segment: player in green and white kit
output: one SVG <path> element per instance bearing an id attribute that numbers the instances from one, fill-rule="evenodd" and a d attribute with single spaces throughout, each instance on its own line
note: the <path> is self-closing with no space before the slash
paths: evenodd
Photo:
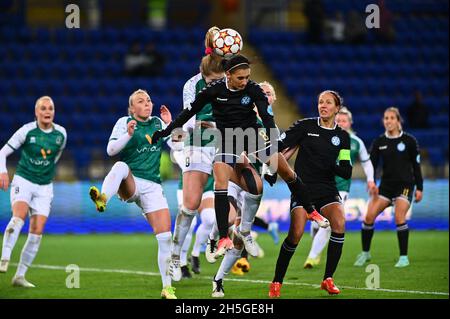
<path id="1" fill-rule="evenodd" d="M 351 148 L 350 152 L 351 162 L 355 163 L 358 157 L 360 161 L 367 179 L 367 187 L 370 193 L 376 189 L 376 184 L 374 183 L 373 176 L 374 169 L 368 153 L 363 141 L 353 133 L 351 126 L 353 122 L 351 112 L 346 107 L 342 107 L 336 117 L 336 123 L 350 134 L 350 144 Z M 311 250 L 304 264 L 304 269 L 312 268 L 320 263 L 320 254 L 328 242 L 331 232 L 330 227 L 326 228 L 319 228 L 316 223 L 311 223 L 311 232 L 313 239 Z M 351 183 L 351 179 L 344 179 L 336 175 L 335 179 L 338 191 L 343 203 L 344 204 L 348 197 Z"/>
<path id="2" fill-rule="evenodd" d="M 200 275 L 200 265 L 199 258 L 201 246 L 206 243 L 210 225 L 202 222 L 197 229 L 194 245 L 191 254 L 191 267 L 193 272 Z M 187 258 L 188 252 L 190 248 L 194 230 L 197 223 L 197 216 L 195 216 L 193 220 L 181 250 L 180 259 L 182 278 L 191 278 L 192 276 L 187 265 L 188 263 Z M 211 214 L 214 219 L 214 210 L 211 206 L 211 201 L 213 201 L 213 192 L 214 180 L 211 174 L 210 175 L 205 186 L 202 196 L 202 201 L 199 208 L 200 216 L 204 218 L 210 214 Z M 169 144 L 172 150 L 172 155 L 182 171 L 185 164 L 184 149 L 183 151 L 184 142 L 177 142 L 173 141 Z M 179 180 L 177 195 L 178 208 L 181 209 L 183 202 L 183 176 L 181 173 Z"/>
<path id="3" fill-rule="evenodd" d="M 11 185 L 10 198 L 13 215 L 6 228 L 3 239 L 2 253 L 0 263 L 0 274 L 7 271 L 12 251 L 15 245 L 28 213 L 30 217 L 30 225 L 28 237 L 22 251 L 19 264 L 15 275 L 12 280 L 13 286 L 30 287 L 36 287 L 25 279 L 25 275 L 38 252 L 44 228 L 50 212 L 51 203 L 53 198 L 53 186 L 52 181 L 56 172 L 56 164 L 59 159 L 66 144 L 67 137 L 66 130 L 60 125 L 53 123 L 55 112 L 55 107 L 52 99 L 48 96 L 43 96 L 36 101 L 35 108 L 36 121 L 25 124 L 14 134 L 0 151 L 0 188 L 6 191 L 9 186 L 9 178 L 6 166 L 6 158 L 16 150 L 22 148 L 20 159 Z"/>
<path id="4" fill-rule="evenodd" d="M 200 215 L 203 226 L 197 233 L 199 241 L 206 240 L 215 222 L 214 197 L 214 192 L 204 195 L 204 190 L 208 180 L 212 175 L 213 160 L 216 152 L 213 138 L 202 140 L 204 130 L 215 128 L 215 122 L 213 118 L 211 104 L 206 104 L 203 109 L 183 125 L 183 131 L 189 133 L 184 146 L 184 162 L 182 166 L 183 174 L 183 196 L 182 205 L 177 216 L 175 225 L 172 252 L 172 261 L 170 267 L 171 276 L 174 281 L 179 281 L 182 277 L 180 257 L 181 251 L 194 219 L 201 205 L 203 209 Z M 221 59 L 209 50 L 202 59 L 200 66 L 200 72 L 185 83 L 183 90 L 183 102 L 184 108 L 190 108 L 195 96 L 212 81 L 223 78 L 224 74 Z M 205 48 L 212 48 L 212 41 L 214 34 L 220 29 L 213 27 L 207 31 L 205 38 Z"/>
<path id="5" fill-rule="evenodd" d="M 129 116 L 120 118 L 115 125 L 108 143 L 107 152 L 110 156 L 120 155 L 120 161 L 115 163 L 103 182 L 101 192 L 95 187 L 90 188 L 89 195 L 95 204 L 98 211 L 103 212 L 106 208 L 107 202 L 116 194 L 124 201 L 128 203 L 135 202 L 142 210 L 143 214 L 155 233 L 158 244 L 158 264 L 162 280 L 163 287 L 161 297 L 167 299 L 176 299 L 175 290 L 171 285 L 171 279 L 168 272 L 170 257 L 170 248 L 172 243 L 171 220 L 168 205 L 161 186 L 160 173 L 160 165 L 161 151 L 163 140 L 153 145 L 150 137 L 156 131 L 162 129 L 172 120 L 169 110 L 163 105 L 160 110 L 162 120 L 155 116 L 151 116 L 153 105 L 147 92 L 143 90 L 137 90 L 129 97 Z"/>

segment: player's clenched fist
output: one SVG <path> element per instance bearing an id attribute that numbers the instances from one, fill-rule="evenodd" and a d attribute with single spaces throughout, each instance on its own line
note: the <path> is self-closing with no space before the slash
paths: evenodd
<path id="1" fill-rule="evenodd" d="M 128 122 L 127 127 L 127 131 L 129 136 L 133 136 L 137 122 L 134 120 L 130 120 L 132 121 Z"/>

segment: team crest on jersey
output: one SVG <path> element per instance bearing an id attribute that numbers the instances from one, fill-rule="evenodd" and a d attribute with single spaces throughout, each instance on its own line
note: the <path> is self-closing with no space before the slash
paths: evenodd
<path id="1" fill-rule="evenodd" d="M 241 103 L 242 105 L 246 105 L 250 104 L 251 100 L 249 96 L 244 96 L 243 98 L 242 96 Z"/>
<path id="2" fill-rule="evenodd" d="M 272 105 L 270 105 L 267 107 L 267 111 L 269 115 L 273 116 L 274 115 L 273 112 Z"/>
<path id="3" fill-rule="evenodd" d="M 398 151 L 402 152 L 403 151 L 404 151 L 406 147 L 404 143 L 403 142 L 399 142 L 401 143 L 397 144 L 397 147 Z"/>
<path id="4" fill-rule="evenodd" d="M 62 143 L 62 137 L 60 136 L 59 135 L 56 139 L 56 144 L 59 145 Z"/>
<path id="5" fill-rule="evenodd" d="M 32 136 L 31 138 L 30 136 L 30 143 L 36 143 L 36 137 Z"/>
<path id="6" fill-rule="evenodd" d="M 416 158 L 416 161 L 419 165 L 420 163 L 420 154 L 418 154 Z"/>
<path id="7" fill-rule="evenodd" d="M 336 146 L 340 145 L 340 140 L 338 136 L 333 136 L 331 140 L 332 144 Z"/>

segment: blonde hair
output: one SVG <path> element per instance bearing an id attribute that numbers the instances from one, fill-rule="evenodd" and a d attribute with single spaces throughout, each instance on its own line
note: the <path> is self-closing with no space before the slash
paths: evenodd
<path id="1" fill-rule="evenodd" d="M 134 96 L 140 93 L 143 93 L 149 96 L 150 98 L 150 96 L 147 91 L 142 89 L 138 89 L 131 94 L 129 98 L 128 115 L 132 115 L 131 108 Z"/>
<path id="2" fill-rule="evenodd" d="M 398 127 L 399 131 L 402 131 L 402 127 L 403 119 L 401 116 L 399 109 L 396 107 L 388 107 L 384 112 L 384 113 L 389 112 L 391 112 L 395 114 L 398 121 Z"/>
<path id="3" fill-rule="evenodd" d="M 212 26 L 214 27 L 209 28 L 205 36 L 205 42 L 204 40 L 205 45 L 205 49 L 208 48 L 213 48 L 213 41 L 214 35 L 220 31 L 220 28 L 216 26 Z"/>
<path id="4" fill-rule="evenodd" d="M 267 81 L 264 81 L 258 84 L 261 86 L 265 86 L 268 87 L 271 92 L 272 96 L 274 101 L 276 101 L 277 97 L 276 99 L 276 93 L 273 86 Z"/>
<path id="5" fill-rule="evenodd" d="M 213 50 L 210 54 L 205 55 L 202 59 L 200 65 L 200 71 L 203 76 L 208 76 L 214 73 L 224 73 L 222 62 L 222 58 L 216 54 L 215 54 Z M 205 49 L 213 49 L 213 41 L 214 35 L 221 30 L 216 26 L 212 26 L 207 32 L 205 36 Z"/>
<path id="6" fill-rule="evenodd" d="M 36 100 L 35 107 L 35 111 L 38 108 L 41 102 L 41 101 L 45 100 L 49 100 L 54 108 L 54 103 L 51 97 L 49 96 L 42 96 L 40 97 Z"/>
<path id="7" fill-rule="evenodd" d="M 342 106 L 340 110 L 339 110 L 337 114 L 347 115 L 351 124 L 353 124 L 353 121 L 352 114 L 349 109 L 345 106 Z"/>

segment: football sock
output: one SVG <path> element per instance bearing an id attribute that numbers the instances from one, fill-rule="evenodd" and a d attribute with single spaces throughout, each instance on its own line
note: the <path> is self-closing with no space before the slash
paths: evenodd
<path id="1" fill-rule="evenodd" d="M 114 164 L 110 171 L 105 178 L 102 185 L 101 192 L 102 193 L 106 194 L 107 200 L 108 201 L 117 193 L 121 184 L 124 179 L 126 179 L 129 174 L 129 168 L 127 164 L 123 162 L 119 161 Z"/>
<path id="2" fill-rule="evenodd" d="M 196 232 L 196 236 L 194 246 L 191 255 L 199 258 L 201 246 L 207 241 L 209 234 L 214 226 L 215 222 L 215 213 L 213 208 L 205 208 L 200 212 L 201 223 Z"/>
<path id="3" fill-rule="evenodd" d="M 342 253 L 342 249 L 344 242 L 344 233 L 339 233 L 331 232 L 330 240 L 329 241 L 327 253 L 327 257 L 325 273 L 323 278 L 324 280 L 329 277 L 333 277 L 335 271 L 339 262 Z"/>
<path id="4" fill-rule="evenodd" d="M 264 221 L 264 220 L 259 217 L 255 216 L 255 218 L 253 224 L 254 225 L 258 227 L 262 228 L 266 230 L 268 230 L 269 226 L 269 224 Z"/>
<path id="5" fill-rule="evenodd" d="M 173 238 L 172 249 L 172 255 L 180 256 L 181 248 L 183 245 L 190 228 L 193 220 L 196 215 L 196 211 L 190 210 L 183 206 L 176 218 Z"/>
<path id="6" fill-rule="evenodd" d="M 10 221 L 6 227 L 3 238 L 2 251 L 1 260 L 10 260 L 11 254 L 13 250 L 19 236 L 21 230 L 24 224 L 24 222 L 21 218 L 13 216 Z"/>
<path id="7" fill-rule="evenodd" d="M 191 223 L 191 226 L 187 234 L 183 244 L 182 247 L 180 254 L 180 266 L 186 266 L 187 264 L 187 257 L 189 249 L 190 248 L 193 234 L 197 221 L 197 216 L 194 216 L 194 217 Z"/>
<path id="8" fill-rule="evenodd" d="M 369 252 L 370 250 L 371 242 L 374 232 L 374 224 L 367 224 L 363 222 L 362 224 L 361 233 L 362 243 L 362 247 L 364 252 Z"/>
<path id="9" fill-rule="evenodd" d="M 246 234 L 250 232 L 252 227 L 253 221 L 258 210 L 262 196 L 263 195 L 254 195 L 246 192 L 244 194 L 244 198 L 242 206 L 241 215 L 241 222 L 239 226 L 239 232 Z"/>
<path id="10" fill-rule="evenodd" d="M 218 271 L 214 279 L 217 280 L 223 279 L 229 272 L 238 259 L 241 257 L 241 252 L 242 250 L 234 248 L 231 248 L 233 249 L 227 251 L 222 261 Z"/>
<path id="11" fill-rule="evenodd" d="M 171 232 L 163 232 L 165 233 L 160 233 L 156 235 L 157 243 L 158 241 L 158 262 L 159 270 L 161 275 L 162 283 L 163 287 L 171 286 L 171 278 L 168 273 L 169 263 L 171 256 L 171 252 L 172 236 Z"/>
<path id="12" fill-rule="evenodd" d="M 272 282 L 277 282 L 282 283 L 284 278 L 291 259 L 291 258 L 295 252 L 297 245 L 289 242 L 288 238 L 286 238 L 282 244 L 280 250 L 276 265 L 275 274 L 274 278 Z"/>
<path id="13" fill-rule="evenodd" d="M 41 241 L 42 235 L 38 235 L 29 233 L 28 237 L 22 251 L 19 264 L 16 273 L 16 277 L 21 277 L 25 276 L 26 271 L 31 265 L 39 249 Z"/>
<path id="14" fill-rule="evenodd" d="M 406 223 L 396 225 L 397 227 L 397 235 L 399 244 L 400 254 L 402 256 L 406 256 L 408 252 L 408 245 L 409 229 L 407 223 Z"/>
<path id="15" fill-rule="evenodd" d="M 219 239 L 228 237 L 228 221 L 230 205 L 228 197 L 228 190 L 214 190 L 215 197 L 214 201 L 215 205 L 215 211 L 217 224 L 219 232 Z"/>
<path id="16" fill-rule="evenodd" d="M 308 256 L 308 258 L 316 259 L 321 253 L 327 244 L 329 240 L 331 232 L 331 227 L 326 227 L 328 228 L 319 228 L 319 229 L 313 239 L 312 246 Z"/>

